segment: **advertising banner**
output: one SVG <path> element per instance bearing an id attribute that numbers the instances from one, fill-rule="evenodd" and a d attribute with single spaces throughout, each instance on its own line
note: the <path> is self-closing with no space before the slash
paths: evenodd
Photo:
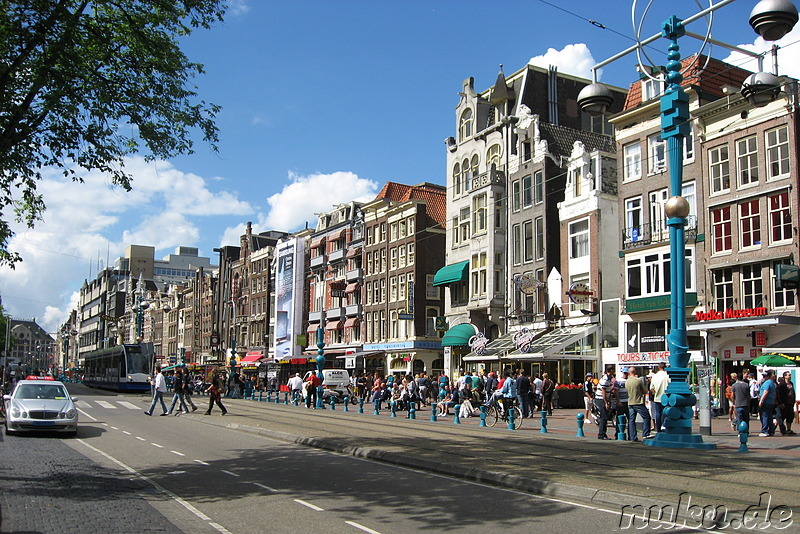
<path id="1" fill-rule="evenodd" d="M 304 265 L 304 242 L 298 238 L 279 243 L 276 247 L 276 273 L 275 277 L 276 303 L 276 311 L 274 340 L 275 358 L 280 359 L 287 358 L 300 353 L 300 349 L 296 344 L 297 336 L 303 334 L 301 327 L 302 300 Z"/>

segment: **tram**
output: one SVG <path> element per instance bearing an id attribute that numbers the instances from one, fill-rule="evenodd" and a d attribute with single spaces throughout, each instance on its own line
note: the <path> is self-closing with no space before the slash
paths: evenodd
<path id="1" fill-rule="evenodd" d="M 142 344 L 126 344 L 97 350 L 90 353 L 84 358 L 84 377 L 83 381 L 87 386 L 120 391 L 148 391 L 151 387 L 148 379 L 154 360 L 153 343 L 144 343 Z"/>

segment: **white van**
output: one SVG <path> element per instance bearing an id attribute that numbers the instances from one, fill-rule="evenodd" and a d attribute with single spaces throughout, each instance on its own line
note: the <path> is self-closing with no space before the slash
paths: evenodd
<path id="1" fill-rule="evenodd" d="M 334 389 L 345 393 L 350 385 L 350 376 L 348 371 L 344 369 L 323 369 L 323 389 Z M 311 375 L 311 371 L 308 371 L 303 378 L 304 382 L 308 380 Z"/>

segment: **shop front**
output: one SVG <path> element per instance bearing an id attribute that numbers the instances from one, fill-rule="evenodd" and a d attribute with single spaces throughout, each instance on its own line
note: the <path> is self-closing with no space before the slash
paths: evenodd
<path id="1" fill-rule="evenodd" d="M 433 374 L 434 362 L 442 358 L 442 343 L 437 341 L 409 341 L 386 343 L 364 344 L 364 352 L 382 353 L 384 363 L 382 375 L 416 375 L 420 373 Z"/>

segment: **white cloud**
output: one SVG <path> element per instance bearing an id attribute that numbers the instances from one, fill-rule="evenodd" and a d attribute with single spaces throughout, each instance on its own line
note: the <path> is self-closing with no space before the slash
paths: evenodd
<path id="1" fill-rule="evenodd" d="M 774 43 L 779 46 L 778 57 L 779 74 L 786 75 L 796 78 L 800 78 L 800 47 L 797 43 L 800 39 L 800 25 L 796 25 L 791 32 L 777 42 L 765 41 L 759 36 L 751 43 L 740 44 L 739 47 L 757 53 L 768 52 Z M 756 60 L 738 52 L 732 52 L 723 61 L 755 72 L 759 70 Z M 764 58 L 764 66 L 762 70 L 772 73 L 772 54 L 767 53 Z"/>
<path id="2" fill-rule="evenodd" d="M 373 199 L 378 191 L 378 183 L 362 178 L 351 172 L 335 172 L 328 174 L 316 174 L 301 176 L 290 172 L 291 183 L 285 186 L 280 193 L 276 193 L 268 198 L 269 211 L 261 225 L 266 228 L 287 231 L 297 230 L 307 221 L 311 227 L 316 224 L 316 213 L 330 212 L 337 204 L 353 201 L 368 201 Z"/>
<path id="3" fill-rule="evenodd" d="M 591 68 L 597 63 L 593 57 L 587 45 L 583 43 L 569 44 L 559 51 L 553 48 L 549 48 L 545 54 L 533 57 L 529 60 L 529 64 L 545 68 L 553 65 L 557 66 L 559 72 L 573 75 L 589 79 L 591 79 Z"/>
<path id="4" fill-rule="evenodd" d="M 256 212 L 251 204 L 239 199 L 236 192 L 212 190 L 225 183 L 215 177 L 205 178 L 181 171 L 168 162 L 147 162 L 140 158 L 130 158 L 125 161 L 125 169 L 134 176 L 133 191 L 127 192 L 118 187 L 110 186 L 108 177 L 98 172 L 83 174 L 83 185 L 66 179 L 57 171 L 48 171 L 38 187 L 47 206 L 43 219 L 32 230 L 20 225 L 13 226 L 16 233 L 9 244 L 11 249 L 20 251 L 24 261 L 13 270 L 7 267 L 0 267 L 0 291 L 5 309 L 14 316 L 27 319 L 36 318 L 47 331 L 56 331 L 76 302 L 75 292 L 85 280 L 96 275 L 99 269 L 118 258 L 128 244 L 142 244 L 156 247 L 157 251 L 170 251 L 179 245 L 194 246 L 199 244 L 208 215 L 238 216 Z"/>
<path id="5" fill-rule="evenodd" d="M 228 0 L 228 8 L 227 13 L 228 13 L 234 16 L 245 15 L 251 10 L 246 0 Z"/>

